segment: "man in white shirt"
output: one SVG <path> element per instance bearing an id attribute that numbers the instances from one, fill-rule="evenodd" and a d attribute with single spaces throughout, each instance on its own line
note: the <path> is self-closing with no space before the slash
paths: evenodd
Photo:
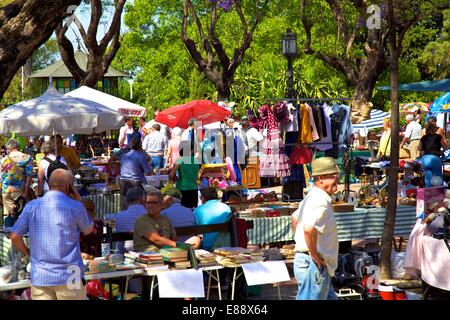
<path id="1" fill-rule="evenodd" d="M 143 150 L 151 157 L 152 161 L 152 167 L 155 168 L 160 169 L 164 167 L 164 157 L 168 147 L 168 141 L 166 136 L 160 132 L 161 128 L 158 123 L 153 124 L 151 133 L 147 135 L 144 139 L 143 144 Z"/>
<path id="2" fill-rule="evenodd" d="M 134 132 L 133 123 L 134 122 L 132 117 L 131 117 L 124 118 L 125 122 L 124 126 L 120 128 L 119 135 L 118 143 L 120 148 L 127 148 L 129 143 L 128 139 L 128 135 L 132 134 Z"/>
<path id="3" fill-rule="evenodd" d="M 409 141 L 408 149 L 410 150 L 410 159 L 415 160 L 419 155 L 418 149 L 420 142 L 422 126 L 415 120 L 414 115 L 409 114 L 405 116 L 407 125 L 405 133 L 402 141 L 400 147 L 401 149 Z"/>
<path id="4" fill-rule="evenodd" d="M 156 118 L 159 113 L 159 109 L 154 112 L 154 119 L 151 120 L 145 124 L 143 128 L 147 130 L 147 134 L 149 134 L 152 129 L 152 126 L 155 124 L 159 124 L 160 126 L 160 132 L 166 136 L 167 140 L 170 140 L 171 136 L 171 132 L 170 128 L 166 125 L 155 121 Z"/>
<path id="5" fill-rule="evenodd" d="M 250 126 L 250 122 L 247 117 L 243 117 L 241 121 L 242 124 L 242 128 L 244 129 L 246 135 L 246 139 L 248 150 L 248 154 L 250 157 L 254 156 L 258 156 L 258 143 L 262 141 L 263 137 L 261 133 L 256 129 L 255 128 Z"/>
<path id="6" fill-rule="evenodd" d="M 337 267 L 338 257 L 338 239 L 336 222 L 331 204 L 331 197 L 337 190 L 337 185 L 339 178 L 339 169 L 332 157 L 323 157 L 312 161 L 312 176 L 314 180 L 314 186 L 301 203 L 298 212 L 298 222 L 295 232 L 295 249 L 294 272 L 298 285 L 297 300 L 338 300 L 331 281 Z"/>

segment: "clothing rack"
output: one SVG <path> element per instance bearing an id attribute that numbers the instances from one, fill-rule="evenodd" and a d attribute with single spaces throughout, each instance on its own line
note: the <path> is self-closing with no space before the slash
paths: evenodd
<path id="1" fill-rule="evenodd" d="M 351 101 L 355 100 L 353 98 L 343 97 L 339 97 L 337 98 L 272 98 L 266 99 L 264 103 L 262 104 L 265 104 L 269 102 L 277 101 L 281 101 L 292 102 L 296 101 L 300 102 L 305 101 Z"/>
<path id="2" fill-rule="evenodd" d="M 314 102 L 337 101 L 353 101 L 353 98 L 343 97 L 338 97 L 336 98 L 270 98 L 265 100 L 264 104 L 277 101 L 283 102 Z M 345 173 L 345 187 L 344 191 L 345 197 L 345 201 L 347 201 L 350 193 L 350 175 L 351 149 L 349 141 L 346 142 L 347 148 L 343 157 L 344 161 Z M 304 143 L 286 144 L 283 146 L 294 146 L 292 147 L 301 146 L 308 146 L 316 144 L 326 144 L 339 145 L 344 143 L 340 142 L 322 143 L 318 142 L 319 143 L 310 143 L 306 144 Z M 299 113 L 299 120 L 301 123 L 301 116 Z M 350 112 L 349 117 L 352 116 Z"/>
<path id="3" fill-rule="evenodd" d="M 286 146 L 294 146 L 292 147 L 299 146 L 311 146 L 319 144 L 326 144 L 339 145 L 344 143 L 342 142 L 313 142 L 311 143 L 287 143 L 283 145 Z"/>

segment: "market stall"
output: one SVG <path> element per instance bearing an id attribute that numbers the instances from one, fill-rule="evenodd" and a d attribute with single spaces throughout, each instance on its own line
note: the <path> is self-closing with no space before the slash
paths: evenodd
<path id="1" fill-rule="evenodd" d="M 350 212 L 336 212 L 335 215 L 338 232 L 339 241 L 346 241 L 372 239 L 378 239 L 383 237 L 384 223 L 386 212 L 386 208 L 373 208 L 369 209 L 355 208 L 355 210 Z M 294 241 L 294 234 L 290 215 L 275 217 L 245 217 L 246 220 L 253 221 L 254 226 L 253 229 L 247 230 L 247 235 L 249 239 L 249 244 L 267 244 L 290 241 Z M 414 227 L 415 221 L 416 208 L 412 206 L 398 206 L 394 231 L 394 237 L 408 237 Z"/>

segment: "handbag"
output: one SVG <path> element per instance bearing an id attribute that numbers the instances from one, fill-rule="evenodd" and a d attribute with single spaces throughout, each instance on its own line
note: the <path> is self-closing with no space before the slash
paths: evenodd
<path id="1" fill-rule="evenodd" d="M 391 134 L 390 133 L 388 140 L 388 141 L 385 148 L 384 152 L 380 159 L 382 160 L 380 161 L 387 161 L 390 159 L 388 158 L 390 157 L 386 156 L 386 152 L 390 142 L 391 138 Z"/>
<path id="2" fill-rule="evenodd" d="M 290 156 L 290 163 L 293 164 L 308 164 L 312 162 L 313 155 L 310 149 L 306 147 L 302 146 L 298 146 L 300 147 L 295 147 Z"/>

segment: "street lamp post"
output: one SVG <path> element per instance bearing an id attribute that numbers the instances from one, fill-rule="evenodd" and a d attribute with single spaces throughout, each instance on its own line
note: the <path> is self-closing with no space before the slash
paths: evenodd
<path id="1" fill-rule="evenodd" d="M 296 34 L 289 29 L 288 28 L 285 34 L 284 32 L 281 43 L 282 49 L 282 54 L 286 57 L 288 62 L 287 75 L 287 98 L 294 98 L 293 79 L 293 61 L 297 56 Z"/>
<path id="2" fill-rule="evenodd" d="M 134 99 L 133 98 L 133 84 L 134 80 L 133 79 L 129 79 L 127 80 L 130 85 L 130 100 Z"/>

